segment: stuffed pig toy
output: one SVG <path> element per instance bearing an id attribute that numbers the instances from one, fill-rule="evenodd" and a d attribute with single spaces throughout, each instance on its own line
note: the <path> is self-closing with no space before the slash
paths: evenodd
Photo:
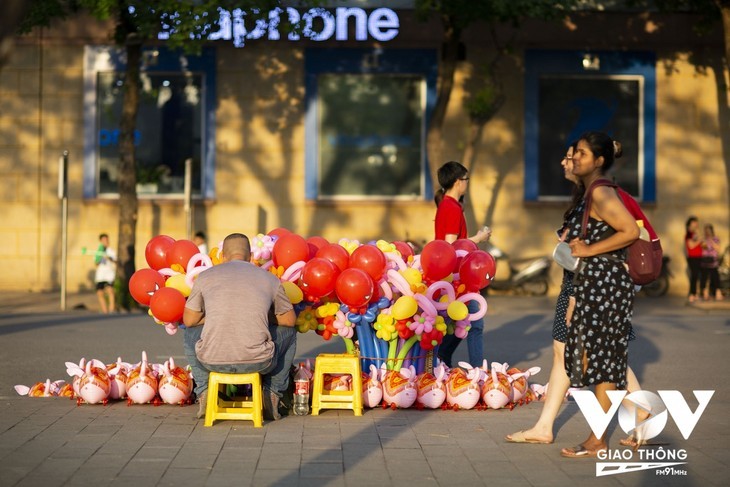
<path id="1" fill-rule="evenodd" d="M 158 388 L 159 395 L 163 402 L 170 404 L 183 404 L 189 401 L 193 386 L 192 378 L 189 372 L 183 368 L 175 365 L 174 359 L 171 357 L 162 365 L 162 373 L 159 379 Z"/>
<path id="2" fill-rule="evenodd" d="M 417 398 L 417 389 L 415 384 L 417 377 L 414 366 L 407 368 L 401 368 L 400 371 L 390 370 L 386 372 L 382 381 L 383 387 L 384 408 L 389 404 L 392 409 L 399 408 L 409 408 L 414 404 Z"/>
<path id="3" fill-rule="evenodd" d="M 127 387 L 128 405 L 132 403 L 141 404 L 145 404 L 150 402 L 155 398 L 158 388 L 158 381 L 152 369 L 148 364 L 146 352 L 142 351 L 142 360 L 130 373 L 128 377 Z"/>
<path id="4" fill-rule="evenodd" d="M 364 407 L 373 408 L 381 404 L 383 397 L 383 390 L 377 367 L 371 363 L 370 368 L 370 373 L 369 375 L 362 371 L 362 385 L 363 389 L 362 398 Z"/>
<path id="5" fill-rule="evenodd" d="M 62 395 L 67 389 L 65 381 L 61 380 L 51 382 L 49 378 L 44 382 L 39 382 L 31 386 L 19 385 L 15 385 L 14 388 L 19 395 L 26 395 L 29 397 L 50 397 Z"/>
<path id="6" fill-rule="evenodd" d="M 512 402 L 513 394 L 510 377 L 506 375 L 503 365 L 493 361 L 492 368 L 485 381 L 482 387 L 482 396 L 484 401 L 488 408 L 499 409 L 504 407 Z"/>
<path id="7" fill-rule="evenodd" d="M 128 373 L 132 365 L 122 362 L 120 356 L 115 363 L 109 364 L 106 366 L 111 382 L 110 398 L 115 399 L 122 399 L 126 397 L 126 392 L 128 377 Z"/>
<path id="8" fill-rule="evenodd" d="M 533 375 L 535 375 L 540 372 L 541 368 L 539 367 L 532 367 L 524 371 L 513 367 L 507 370 L 507 375 L 511 378 L 511 382 L 513 393 L 512 402 L 519 402 L 525 399 L 530 389 L 529 386 L 528 379 Z"/>
<path id="9" fill-rule="evenodd" d="M 111 389 L 111 382 L 105 364 L 100 367 L 94 365 L 99 362 L 93 360 L 86 363 L 85 373 L 82 376 L 79 383 L 79 398 L 78 403 L 85 402 L 89 404 L 96 404 L 100 402 L 106 405 Z"/>
<path id="10" fill-rule="evenodd" d="M 480 380 L 482 376 L 480 369 L 476 369 L 465 363 L 459 363 L 467 369 L 460 368 L 453 368 L 446 382 L 446 399 L 449 406 L 455 410 L 462 409 L 471 409 L 475 407 L 479 401 L 480 397 Z"/>
<path id="11" fill-rule="evenodd" d="M 417 389 L 417 406 L 432 409 L 436 409 L 442 406 L 446 398 L 446 386 L 444 382 L 446 375 L 446 366 L 439 365 L 434 370 L 434 374 L 426 372 L 418 376 L 416 383 Z"/>

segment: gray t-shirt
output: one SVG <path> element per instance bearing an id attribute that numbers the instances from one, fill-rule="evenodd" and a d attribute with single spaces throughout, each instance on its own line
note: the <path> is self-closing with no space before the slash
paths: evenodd
<path id="1" fill-rule="evenodd" d="M 269 332 L 270 311 L 273 307 L 274 314 L 281 315 L 291 310 L 292 306 L 279 279 L 272 274 L 248 262 L 236 260 L 217 265 L 203 272 L 197 277 L 185 307 L 205 314 L 205 322 L 201 337 L 196 346 L 196 354 L 202 363 L 215 365 L 224 364 L 259 363 L 270 359 L 274 352 L 274 343 Z"/>

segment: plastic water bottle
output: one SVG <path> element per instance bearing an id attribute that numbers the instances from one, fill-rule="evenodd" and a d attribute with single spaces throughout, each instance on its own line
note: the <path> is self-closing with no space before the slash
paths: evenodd
<path id="1" fill-rule="evenodd" d="M 310 381 L 311 374 L 308 371 L 301 362 L 295 375 L 294 382 L 293 411 L 295 415 L 302 416 L 310 414 L 309 413 Z"/>

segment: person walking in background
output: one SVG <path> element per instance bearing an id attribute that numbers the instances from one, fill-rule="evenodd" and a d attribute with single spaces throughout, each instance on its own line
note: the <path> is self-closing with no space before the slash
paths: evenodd
<path id="1" fill-rule="evenodd" d="M 199 252 L 208 255 L 208 250 L 207 241 L 205 233 L 203 231 L 199 231 L 195 233 L 193 238 L 193 242 L 198 246 Z"/>
<path id="2" fill-rule="evenodd" d="M 708 300 L 712 297 L 717 300 L 722 300 L 724 297 L 719 286 L 719 274 L 718 269 L 719 265 L 720 243 L 719 238 L 715 235 L 713 225 L 707 223 L 704 227 L 704 239 L 701 244 L 702 252 L 700 267 L 700 291 L 704 300 Z"/>
<path id="3" fill-rule="evenodd" d="M 100 243 L 95 255 L 95 262 L 96 266 L 95 277 L 96 294 L 97 294 L 101 312 L 107 314 L 115 312 L 115 297 L 113 285 L 116 277 L 116 267 L 117 257 L 116 253 L 109 245 L 109 238 L 106 233 L 102 233 L 99 237 Z"/>
<path id="4" fill-rule="evenodd" d="M 488 240 L 491 235 L 491 231 L 487 226 L 480 230 L 473 237 L 468 237 L 465 219 L 461 202 L 467 190 L 469 178 L 468 171 L 462 164 L 451 160 L 440 167 L 437 174 L 440 187 L 434 198 L 437 208 L 435 220 L 435 240 L 444 240 L 451 244 L 458 239 L 464 239 L 468 238 L 477 244 Z M 467 344 L 470 364 L 475 367 L 481 366 L 484 358 L 483 343 L 483 332 L 484 322 L 482 318 L 472 322 L 467 337 Z M 446 335 L 439 347 L 438 358 L 445 363 L 448 367 L 452 367 L 452 355 L 462 340 L 454 335 Z M 476 310 L 474 301 L 468 304 L 471 313 Z"/>
<path id="5" fill-rule="evenodd" d="M 685 251 L 688 265 L 689 277 L 689 291 L 688 300 L 690 303 L 695 302 L 698 298 L 698 284 L 700 277 L 702 254 L 702 242 L 699 233 L 699 223 L 697 217 L 691 215 L 687 220 L 686 224 L 685 243 Z"/>

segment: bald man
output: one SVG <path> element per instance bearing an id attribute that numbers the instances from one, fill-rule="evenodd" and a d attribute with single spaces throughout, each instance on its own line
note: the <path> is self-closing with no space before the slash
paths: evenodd
<path id="1" fill-rule="evenodd" d="M 280 399 L 288 387 L 289 373 L 296 349 L 295 313 L 280 281 L 276 276 L 250 263 L 250 241 L 244 234 L 234 233 L 224 239 L 222 251 L 222 263 L 202 272 L 195 281 L 185 307 L 183 321 L 187 328 L 184 339 L 185 353 L 191 366 L 196 385 L 195 392 L 199 399 L 198 419 L 205 416 L 209 372 L 238 373 L 261 372 L 264 386 L 264 411 L 267 419 L 280 419 L 279 407 Z"/>

